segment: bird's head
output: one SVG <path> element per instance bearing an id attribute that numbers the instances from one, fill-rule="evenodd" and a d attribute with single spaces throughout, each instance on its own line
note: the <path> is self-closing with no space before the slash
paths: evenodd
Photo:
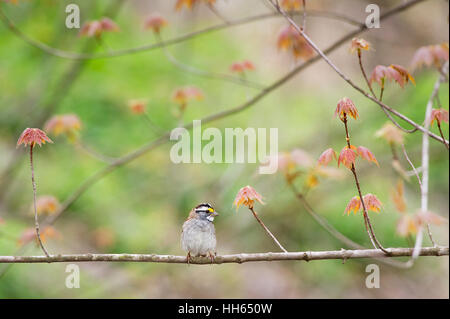
<path id="1" fill-rule="evenodd" d="M 195 218 L 204 220 L 208 220 L 209 222 L 213 222 L 215 218 L 218 214 L 210 204 L 206 203 L 202 203 L 198 205 L 192 210 L 192 211 L 189 217 L 191 218 Z"/>

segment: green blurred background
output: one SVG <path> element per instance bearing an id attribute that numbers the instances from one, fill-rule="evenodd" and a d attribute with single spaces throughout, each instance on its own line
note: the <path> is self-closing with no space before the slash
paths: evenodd
<path id="1" fill-rule="evenodd" d="M 32 194 L 26 149 L 15 150 L 15 142 L 24 128 L 42 124 L 54 114 L 76 113 L 82 121 L 81 141 L 90 148 L 109 157 L 119 157 L 158 137 L 143 117 L 132 113 L 127 106 L 129 99 L 146 98 L 148 116 L 167 132 L 177 125 L 171 94 L 177 87 L 191 85 L 202 89 L 206 98 L 189 104 L 184 119 L 186 123 L 245 102 L 259 91 L 227 82 L 199 77 L 180 70 L 169 61 L 160 49 L 119 57 L 78 62 L 51 56 L 29 45 L 1 25 L 0 30 L 0 182 L 0 255 L 24 254 L 37 255 L 42 253 L 34 243 L 23 247 L 17 242 L 25 230 L 35 224 L 30 209 Z M 179 243 L 182 224 L 190 209 L 200 202 L 209 202 L 222 214 L 215 220 L 219 254 L 277 251 L 276 247 L 244 207 L 236 211 L 232 204 L 238 189 L 249 184 L 264 196 L 266 206 L 256 206 L 261 218 L 289 251 L 333 250 L 345 247 L 313 221 L 284 182 L 282 175 L 257 175 L 257 164 L 173 164 L 168 156 L 172 143 L 166 143 L 103 178 L 78 199 L 53 226 L 60 236 L 45 243 L 51 253 L 127 253 L 184 254 Z M 413 269 L 400 270 L 381 264 L 381 289 L 367 289 L 365 268 L 372 260 L 292 262 L 267 262 L 205 266 L 140 263 L 81 263 L 81 289 L 65 288 L 65 263 L 0 265 L 0 298 L 233 298 L 449 298 L 448 257 L 425 257 L 419 259 Z M 344 96 L 351 97 L 360 111 L 360 120 L 349 123 L 354 144 L 369 147 L 378 159 L 380 167 L 361 161 L 358 165 L 363 193 L 375 193 L 385 206 L 381 213 L 371 215 L 378 237 L 385 247 L 407 247 L 409 242 L 395 233 L 399 216 L 390 198 L 390 192 L 399 178 L 391 165 L 391 152 L 387 143 L 374 135 L 388 120 L 379 108 L 347 85 L 321 60 L 247 110 L 202 127 L 278 128 L 280 152 L 299 148 L 309 153 L 314 160 L 329 146 L 339 150 L 345 145 L 342 123 L 333 117 L 336 102 Z M 34 1 L 20 1 L 17 5 L 0 2 L 1 8 L 23 33 L 53 47 L 76 52 L 86 49 L 98 53 L 156 42 L 152 32 L 143 30 L 143 20 L 157 10 L 170 22 L 161 37 L 167 39 L 222 22 L 202 4 L 191 11 L 174 12 L 174 1 L 124 1 L 113 18 L 121 32 L 104 34 L 102 46 L 92 39 L 77 37 L 78 30 L 65 28 L 65 6 L 70 3 L 80 4 L 82 22 L 101 18 L 114 5 L 114 1 Z M 168 48 L 171 53 L 186 64 L 208 71 L 229 74 L 230 63 L 249 59 L 257 69 L 248 75 L 248 79 L 268 86 L 297 64 L 288 54 L 276 48 L 277 35 L 286 23 L 282 18 L 263 20 L 199 36 Z M 448 42 L 448 3 L 444 1 L 426 1 L 382 23 L 380 28 L 362 35 L 375 49 L 363 54 L 368 72 L 377 64 L 398 64 L 408 67 L 416 49 L 424 45 Z M 106 165 L 59 137 L 50 136 L 56 143 L 35 149 L 35 164 L 38 195 L 53 195 L 62 202 L 87 178 Z M 343 167 L 341 179 L 324 179 L 306 195 L 314 209 L 352 240 L 370 247 L 361 215 L 342 215 L 348 200 L 356 194 L 351 174 Z M 414 73 L 417 85 L 407 85 L 403 90 L 393 84 L 387 86 L 385 101 L 418 123 L 422 123 L 426 104 L 437 76 L 437 71 L 428 69 Z M 430 210 L 448 219 L 448 153 L 442 145 L 430 140 Z M 356 27 L 340 21 L 310 16 L 307 23 L 307 31 L 322 49 Z M 219 0 L 217 6 L 222 15 L 232 20 L 270 11 L 261 1 Z M 310 3 L 312 9 L 337 12 L 364 22 L 367 1 L 346 0 L 341 2 L 321 0 Z M 364 86 L 356 58 L 348 52 L 349 42 L 329 56 L 340 68 L 360 85 Z M 405 196 L 411 215 L 421 206 L 417 180 L 412 178 L 405 185 Z M 406 137 L 406 146 L 413 162 L 419 167 L 422 135 L 417 132 Z M 438 244 L 448 245 L 448 228 L 448 223 L 432 229 Z M 440 94 L 441 103 L 448 108 L 448 84 L 443 84 Z M 404 1 L 391 1 L 381 5 L 382 12 Z M 448 126 L 444 124 L 444 133 L 448 137 Z M 408 164 L 402 157 L 401 162 L 406 169 Z M 424 245 L 431 245 L 426 235 Z"/>

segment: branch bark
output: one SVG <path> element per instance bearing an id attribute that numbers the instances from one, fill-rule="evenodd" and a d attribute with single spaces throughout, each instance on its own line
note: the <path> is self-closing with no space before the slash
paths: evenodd
<path id="1" fill-rule="evenodd" d="M 213 263 L 209 257 L 191 257 L 190 264 L 209 264 L 236 263 L 268 261 L 305 260 L 303 261 L 334 259 L 340 259 L 344 261 L 348 259 L 375 258 L 382 258 L 412 256 L 413 248 L 386 248 L 389 254 L 377 249 L 347 250 L 344 249 L 332 251 L 309 251 L 299 252 L 277 253 L 268 252 L 266 253 L 246 253 L 218 256 L 215 257 Z M 49 259 L 44 256 L 0 256 L 0 263 L 45 263 L 68 262 L 142 262 L 165 263 L 176 263 L 187 264 L 187 256 L 147 254 L 74 254 L 72 255 L 50 255 Z M 449 247 L 425 247 L 420 250 L 419 254 L 422 256 L 449 256 Z"/>

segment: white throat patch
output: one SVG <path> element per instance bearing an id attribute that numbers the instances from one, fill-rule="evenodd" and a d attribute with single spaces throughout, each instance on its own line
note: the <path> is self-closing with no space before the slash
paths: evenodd
<path id="1" fill-rule="evenodd" d="M 213 216 L 207 216 L 206 219 L 211 222 L 213 222 L 214 218 Z"/>

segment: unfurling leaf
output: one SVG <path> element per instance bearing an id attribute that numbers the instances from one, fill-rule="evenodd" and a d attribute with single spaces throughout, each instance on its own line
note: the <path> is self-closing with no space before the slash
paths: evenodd
<path id="1" fill-rule="evenodd" d="M 22 133 L 19 138 L 17 142 L 17 147 L 21 145 L 22 144 L 24 144 L 24 146 L 33 146 L 37 144 L 41 147 L 41 144 L 45 144 L 46 142 L 53 143 L 53 142 L 46 134 L 46 133 L 39 129 L 35 128 L 26 128 Z"/>
<path id="2" fill-rule="evenodd" d="M 354 164 L 356 159 L 358 155 L 356 151 L 356 149 L 352 144 L 351 147 L 345 146 L 341 151 L 338 160 L 338 168 L 342 162 L 347 168 L 351 169 Z"/>
<path id="3" fill-rule="evenodd" d="M 337 159 L 336 152 L 331 148 L 329 148 L 323 152 L 320 156 L 318 160 L 319 165 L 321 165 L 325 166 L 334 158 L 336 161 Z"/>
<path id="4" fill-rule="evenodd" d="M 338 101 L 337 107 L 335 111 L 335 116 L 337 115 L 343 122 L 345 118 L 349 116 L 355 119 L 355 120 L 359 117 L 358 112 L 356 107 L 352 100 L 346 97 L 345 97 Z"/>
<path id="5" fill-rule="evenodd" d="M 364 159 L 368 161 L 374 162 L 378 167 L 379 165 L 375 157 L 371 151 L 367 148 L 362 146 L 359 146 L 357 149 L 357 153 Z"/>
<path id="6" fill-rule="evenodd" d="M 395 188 L 391 191 L 391 195 L 392 201 L 393 201 L 398 212 L 402 213 L 406 213 L 406 209 L 407 207 L 406 202 L 404 198 L 404 186 L 402 180 L 398 180 L 398 181 Z"/>
<path id="7" fill-rule="evenodd" d="M 258 203 L 265 204 L 262 200 L 262 196 L 254 189 L 250 186 L 246 186 L 242 188 L 241 188 L 238 193 L 234 201 L 233 205 L 235 205 L 237 210 L 238 209 L 240 205 L 246 206 L 253 209 L 253 205 L 255 201 L 260 202 Z"/>

